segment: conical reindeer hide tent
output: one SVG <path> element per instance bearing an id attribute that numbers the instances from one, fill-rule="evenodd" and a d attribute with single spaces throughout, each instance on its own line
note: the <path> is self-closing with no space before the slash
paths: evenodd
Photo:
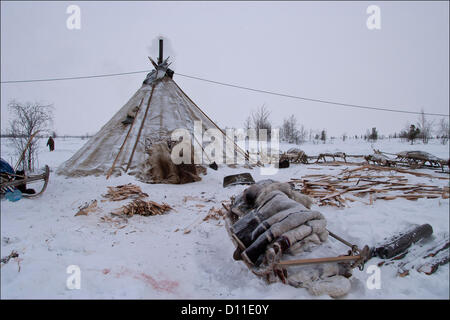
<path id="1" fill-rule="evenodd" d="M 169 151 L 168 147 L 172 131 L 181 128 L 193 131 L 195 121 L 201 121 L 203 131 L 209 128 L 218 128 L 182 90 L 172 79 L 173 71 L 168 68 L 167 59 L 158 65 L 151 60 L 155 68 L 147 77 L 142 86 L 120 110 L 89 141 L 68 160 L 59 167 L 57 173 L 69 176 L 104 175 L 108 176 L 126 173 L 134 175 L 139 179 L 148 182 L 183 183 L 176 179 L 166 181 L 162 178 L 154 180 L 151 176 L 151 151 L 154 146 L 161 144 L 157 149 Z M 164 158 L 169 159 L 170 156 L 166 154 Z"/>

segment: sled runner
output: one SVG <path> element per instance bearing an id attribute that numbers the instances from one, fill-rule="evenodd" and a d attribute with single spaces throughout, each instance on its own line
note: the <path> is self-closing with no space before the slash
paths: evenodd
<path id="1" fill-rule="evenodd" d="M 44 182 L 42 189 L 39 192 L 32 194 L 23 193 L 22 197 L 29 198 L 33 198 L 37 197 L 43 193 L 46 189 L 48 184 L 50 171 L 49 167 L 46 164 L 44 171 L 44 173 L 36 175 L 20 175 L 15 173 L 5 172 L 0 172 L 1 181 L 0 188 L 2 194 L 13 190 L 17 187 L 21 185 L 25 185 L 29 183 L 32 183 L 43 180 Z"/>
<path id="2" fill-rule="evenodd" d="M 14 202 L 18 200 L 22 197 L 29 198 L 39 197 L 46 189 L 48 184 L 50 170 L 47 164 L 44 169 L 44 173 L 36 175 L 31 175 L 27 176 L 23 171 L 16 171 L 20 164 L 24 161 L 26 152 L 30 146 L 33 139 L 40 131 L 35 131 L 29 138 L 14 168 L 7 162 L 3 159 L 0 160 L 0 192 L 2 195 L 8 193 L 6 192 L 16 193 Z M 43 186 L 40 191 L 36 193 L 34 190 L 25 188 L 27 184 L 36 182 L 43 180 L 44 182 Z"/>

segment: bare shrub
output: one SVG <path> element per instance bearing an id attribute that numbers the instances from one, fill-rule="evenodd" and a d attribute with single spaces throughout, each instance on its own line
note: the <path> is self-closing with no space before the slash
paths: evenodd
<path id="1" fill-rule="evenodd" d="M 422 109 L 421 114 L 419 117 L 419 122 L 417 123 L 417 127 L 418 127 L 420 131 L 419 136 L 424 144 L 427 144 L 432 134 L 433 121 L 426 119 L 425 115 L 423 110 Z"/>
<path id="2" fill-rule="evenodd" d="M 446 144 L 448 142 L 450 133 L 449 122 L 447 119 L 443 118 L 439 121 L 438 134 L 440 136 L 441 142 L 442 144 Z"/>
<path id="3" fill-rule="evenodd" d="M 21 156 L 29 141 L 33 134 L 37 135 L 30 142 L 22 160 L 23 170 L 33 171 L 35 167 L 35 163 L 37 159 L 38 151 L 38 145 L 39 135 L 44 135 L 48 134 L 50 125 L 53 123 L 53 105 L 45 105 L 35 102 L 33 103 L 29 102 L 23 103 L 13 100 L 7 105 L 12 115 L 12 119 L 10 123 L 9 133 L 11 137 L 11 141 L 15 150 L 15 152 L 18 158 Z"/>

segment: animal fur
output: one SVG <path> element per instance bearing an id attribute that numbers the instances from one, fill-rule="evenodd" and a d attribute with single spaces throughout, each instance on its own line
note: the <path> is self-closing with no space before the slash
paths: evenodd
<path id="1" fill-rule="evenodd" d="M 296 191 L 291 188 L 290 184 L 286 183 L 275 182 L 265 186 L 251 190 L 246 196 L 250 201 L 254 201 L 256 205 L 260 205 L 267 194 L 275 190 L 279 190 L 285 194 L 291 199 L 301 204 L 307 208 L 310 209 L 313 203 L 311 198 Z"/>
<path id="2" fill-rule="evenodd" d="M 160 142 L 152 145 L 148 162 L 150 166 L 150 175 L 152 183 L 183 184 L 202 180 L 199 174 L 206 174 L 206 169 L 200 166 L 193 164 L 182 164 L 176 165 L 172 162 L 168 145 L 164 142 Z"/>

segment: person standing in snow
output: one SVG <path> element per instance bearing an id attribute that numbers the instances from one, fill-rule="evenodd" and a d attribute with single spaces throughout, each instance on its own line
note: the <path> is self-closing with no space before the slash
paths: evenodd
<path id="1" fill-rule="evenodd" d="M 50 136 L 47 142 L 47 146 L 49 146 L 50 153 L 52 151 L 54 151 L 54 141 L 52 137 Z"/>

